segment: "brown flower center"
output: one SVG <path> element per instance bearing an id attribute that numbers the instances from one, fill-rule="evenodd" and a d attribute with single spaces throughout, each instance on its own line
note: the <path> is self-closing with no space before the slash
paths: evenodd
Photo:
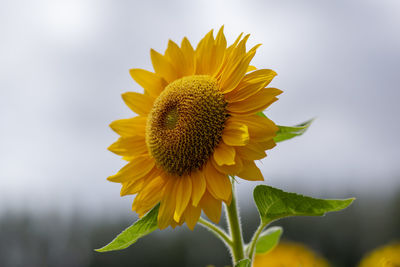
<path id="1" fill-rule="evenodd" d="M 196 75 L 184 77 L 169 84 L 156 100 L 148 118 L 146 132 L 146 142 L 149 150 L 159 166 L 167 172 L 171 174 L 180 176 L 201 168 L 207 161 L 220 141 L 225 122 L 228 116 L 226 109 L 227 104 L 222 93 L 219 91 L 217 81 L 213 78 L 207 75 Z"/>

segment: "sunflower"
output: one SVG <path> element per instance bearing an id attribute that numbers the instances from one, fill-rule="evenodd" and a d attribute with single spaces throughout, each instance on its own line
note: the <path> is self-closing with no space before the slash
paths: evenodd
<path id="1" fill-rule="evenodd" d="M 363 258 L 358 266 L 361 267 L 399 267 L 400 265 L 400 242 L 396 242 L 398 243 L 394 243 L 381 247 L 380 247 L 369 253 Z"/>
<path id="2" fill-rule="evenodd" d="M 272 70 L 255 68 L 249 64 L 260 44 L 246 51 L 246 43 L 249 37 L 240 35 L 233 44 L 228 47 L 222 26 L 215 38 L 212 29 L 200 42 L 195 50 L 186 37 L 182 39 L 181 46 L 170 40 L 164 55 L 151 49 L 151 59 L 155 72 L 139 69 L 131 69 L 130 74 L 137 83 L 144 88 L 144 94 L 129 92 L 122 94 L 123 101 L 138 116 L 114 121 L 109 125 L 121 137 L 108 149 L 129 162 L 115 175 L 108 177 L 109 181 L 122 183 L 121 196 L 137 194 L 131 207 L 141 217 L 159 203 L 158 225 L 160 229 L 185 223 L 193 230 L 202 210 L 215 224 L 220 220 L 222 202 L 230 204 L 232 197 L 232 189 L 229 175 L 234 175 L 246 180 L 257 181 L 263 180 L 263 176 L 254 161 L 266 157 L 265 150 L 273 148 L 275 144 L 273 140 L 278 128 L 271 120 L 264 116 L 256 115 L 274 102 L 282 91 L 266 87 L 277 74 Z"/>
<path id="3" fill-rule="evenodd" d="M 317 255 L 311 250 L 305 246 L 299 243 L 288 242 L 281 243 L 271 251 L 266 253 L 260 254 L 256 254 L 253 263 L 253 267 L 262 267 L 266 266 L 271 267 L 296 267 L 300 266 L 305 267 L 328 267 L 329 265 L 327 261 Z"/>

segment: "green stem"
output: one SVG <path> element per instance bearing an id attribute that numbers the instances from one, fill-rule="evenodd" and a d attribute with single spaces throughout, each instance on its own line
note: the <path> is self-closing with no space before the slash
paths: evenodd
<path id="1" fill-rule="evenodd" d="M 225 231 L 220 228 L 216 225 L 200 217 L 198 221 L 201 225 L 209 230 L 216 235 L 216 236 L 224 241 L 228 247 L 232 247 L 233 242 L 232 241 L 229 236 L 225 233 Z"/>
<path id="2" fill-rule="evenodd" d="M 239 261 L 245 258 L 243 241 L 240 223 L 240 220 L 237 207 L 236 198 L 235 194 L 234 181 L 232 181 L 232 200 L 230 206 L 226 205 L 227 220 L 233 244 L 232 244 L 231 248 L 233 256 L 233 266 Z"/>
<path id="3" fill-rule="evenodd" d="M 264 223 L 261 223 L 258 227 L 251 240 L 249 244 L 247 250 L 246 248 L 246 253 L 251 260 L 252 260 L 254 253 L 254 249 L 255 251 L 257 241 L 264 228 L 268 225 Z"/>

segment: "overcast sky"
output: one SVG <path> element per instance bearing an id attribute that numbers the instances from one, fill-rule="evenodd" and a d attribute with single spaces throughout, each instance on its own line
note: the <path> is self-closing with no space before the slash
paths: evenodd
<path id="1" fill-rule="evenodd" d="M 400 2 L 395 0 L 354 1 L 99 1 L 70 0 L 66 1 L 0 1 L 0 125 L 0 208 L 45 209 L 80 207 L 100 211 L 130 208 L 131 198 L 120 199 L 119 185 L 107 182 L 105 178 L 118 170 L 125 163 L 106 149 L 118 136 L 107 127 L 112 120 L 134 116 L 119 97 L 122 92 L 143 90 L 129 77 L 129 68 L 151 68 L 149 53 L 151 47 L 163 53 L 169 38 L 179 42 L 186 35 L 194 45 L 212 28 L 217 29 L 223 24 L 230 44 L 240 32 L 251 33 L 250 45 L 262 43 L 254 60 L 255 67 L 274 69 L 278 74 L 271 85 L 285 91 L 265 113 L 278 124 L 291 125 L 316 117 L 316 121 L 304 136 L 279 144 L 260 165 L 266 178 L 266 183 L 290 190 L 312 191 L 316 197 L 323 192 L 339 192 L 348 191 L 381 192 L 400 187 L 399 143 L 400 121 L 399 117 L 400 23 Z M 239 187 L 242 198 L 248 198 L 254 183 L 242 182 Z"/>

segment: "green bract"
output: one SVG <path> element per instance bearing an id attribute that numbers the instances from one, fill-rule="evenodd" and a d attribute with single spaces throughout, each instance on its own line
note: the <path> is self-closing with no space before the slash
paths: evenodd
<path id="1" fill-rule="evenodd" d="M 309 127 L 313 121 L 315 119 L 311 119 L 307 121 L 293 126 L 286 126 L 276 125 L 279 129 L 274 138 L 274 141 L 277 143 L 283 141 L 288 140 L 294 137 L 304 134 Z M 260 116 L 265 118 L 267 117 L 263 112 L 259 112 L 256 114 Z"/>
<path id="2" fill-rule="evenodd" d="M 274 139 L 275 142 L 279 142 L 284 141 L 303 134 L 306 131 L 313 121 L 313 119 L 312 119 L 303 123 L 293 126 L 283 126 L 277 125 L 279 129 Z"/>

